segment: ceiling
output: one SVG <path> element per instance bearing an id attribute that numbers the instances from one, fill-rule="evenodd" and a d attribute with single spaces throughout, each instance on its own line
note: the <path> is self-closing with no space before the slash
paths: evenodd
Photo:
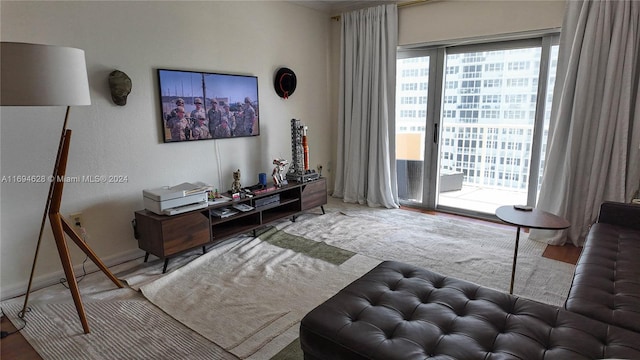
<path id="1" fill-rule="evenodd" d="M 329 14 L 339 14 L 345 12 L 356 10 L 387 3 L 398 3 L 402 1 L 398 0 L 353 0 L 349 1 L 339 0 L 300 0 L 298 1 L 290 1 L 293 3 L 325 12 Z"/>

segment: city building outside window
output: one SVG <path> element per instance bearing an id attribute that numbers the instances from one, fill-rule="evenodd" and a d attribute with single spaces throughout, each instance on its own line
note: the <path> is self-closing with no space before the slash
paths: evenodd
<path id="1" fill-rule="evenodd" d="M 424 49 L 425 55 L 399 55 L 397 63 L 396 144 L 404 148 L 397 152 L 399 193 L 401 201 L 421 204 L 428 198 L 429 206 L 446 207 L 470 206 L 472 211 L 493 213 L 497 206 L 491 205 L 486 209 L 461 204 L 457 200 L 447 204 L 447 193 L 431 194 L 423 198 L 424 175 L 428 173 L 437 182 L 461 172 L 463 178 L 461 192 L 471 192 L 471 187 L 487 192 L 488 196 L 500 202 L 502 196 L 510 203 L 535 203 L 532 193 L 536 196 L 543 169 L 551 101 L 557 61 L 557 33 L 520 41 L 504 42 L 484 42 L 480 45 L 432 50 Z M 438 170 L 436 174 L 428 168 L 435 159 Z M 419 146 L 407 146 L 407 139 L 419 142 Z M 533 132 L 537 123 L 541 124 L 542 132 Z M 535 176 L 535 183 L 529 184 L 531 170 Z M 437 153 L 429 152 L 434 141 Z M 541 149 L 540 153 L 533 154 L 532 148 Z M 543 107 L 537 104 L 538 99 L 544 101 Z M 429 100 L 430 91 L 437 95 Z M 404 84 L 419 84 L 418 88 Z M 442 61 L 433 61 L 437 57 L 442 57 Z M 429 69 L 435 65 L 443 69 Z M 442 89 L 436 89 L 437 84 L 441 84 Z M 425 160 L 425 155 L 433 158 Z"/>

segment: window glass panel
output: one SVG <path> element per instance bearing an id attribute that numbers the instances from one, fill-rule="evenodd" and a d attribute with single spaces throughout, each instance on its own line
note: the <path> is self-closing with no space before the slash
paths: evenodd
<path id="1" fill-rule="evenodd" d="M 422 202 L 424 152 L 425 140 L 429 74 L 429 56 L 397 60 L 396 120 L 396 157 L 398 189 L 399 197 L 402 201 Z M 407 84 L 416 84 L 415 88 Z M 454 74 L 457 69 L 450 69 Z"/>
<path id="2" fill-rule="evenodd" d="M 442 174 L 452 177 L 462 175 L 464 190 L 440 192 L 437 204 L 452 207 L 462 207 L 475 211 L 491 213 L 500 205 L 518 203 L 527 204 L 528 175 L 535 117 L 537 85 L 538 80 L 541 46 L 524 48 L 449 54 L 445 60 L 447 68 L 459 68 L 461 72 L 445 74 L 444 80 L 447 85 L 443 92 L 442 115 L 450 115 L 457 111 L 457 116 L 442 116 L 443 127 L 453 130 L 442 133 L 440 149 L 440 188 L 451 189 Z"/>

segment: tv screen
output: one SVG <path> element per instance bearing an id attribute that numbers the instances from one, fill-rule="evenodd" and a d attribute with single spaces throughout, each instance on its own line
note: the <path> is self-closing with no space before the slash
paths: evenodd
<path id="1" fill-rule="evenodd" d="M 174 70 L 158 69 L 158 75 L 161 105 L 161 118 L 164 142 L 174 142 L 243 137 L 256 136 L 260 134 L 258 91 L 258 80 L 256 76 Z"/>

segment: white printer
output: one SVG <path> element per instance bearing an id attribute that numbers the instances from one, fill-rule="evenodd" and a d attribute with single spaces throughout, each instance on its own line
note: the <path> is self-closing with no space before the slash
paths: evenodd
<path id="1" fill-rule="evenodd" d="M 211 187 L 201 184 L 183 183 L 172 187 L 165 187 L 154 189 L 149 189 L 143 190 L 143 197 L 145 209 L 160 215 L 173 215 L 189 211 L 205 208 L 208 206 L 207 192 Z"/>

